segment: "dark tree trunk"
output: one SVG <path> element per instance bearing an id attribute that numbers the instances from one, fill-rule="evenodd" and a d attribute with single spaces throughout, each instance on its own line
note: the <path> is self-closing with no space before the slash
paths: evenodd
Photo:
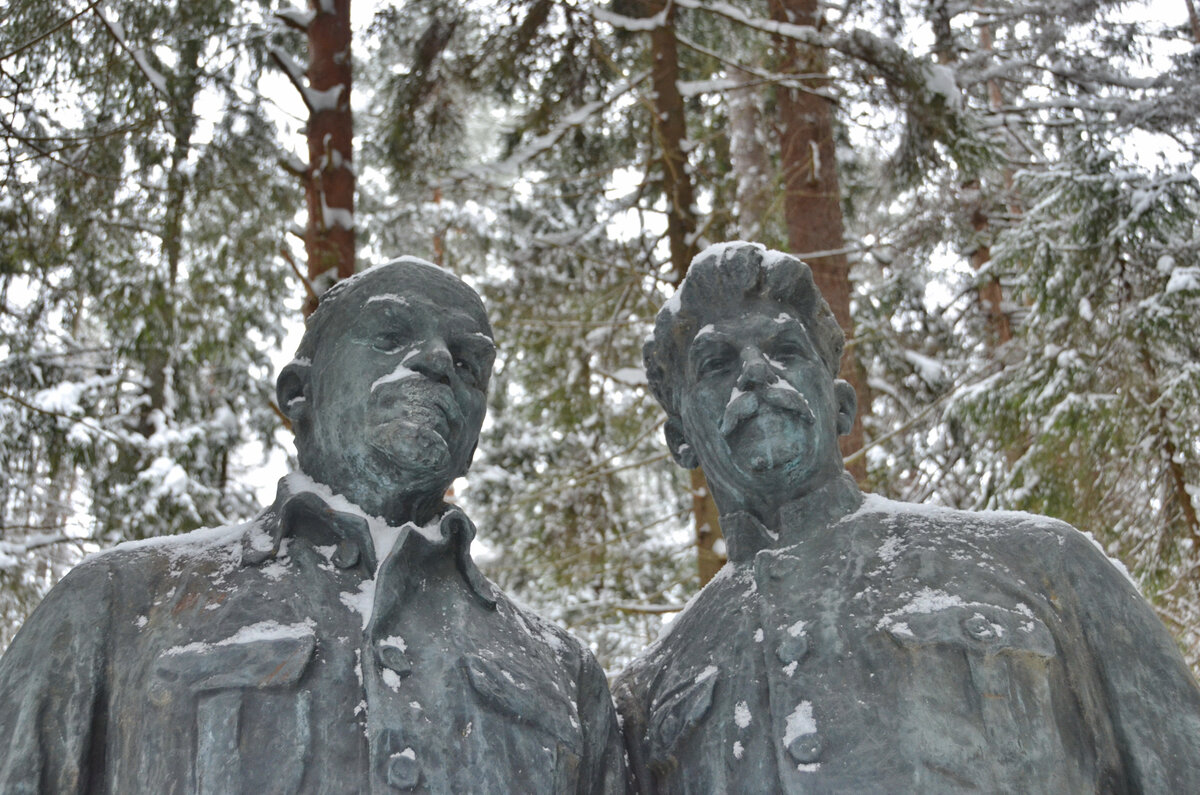
<path id="1" fill-rule="evenodd" d="M 315 14 L 307 26 L 309 56 L 307 101 L 310 111 L 307 135 L 309 154 L 309 171 L 306 185 L 308 220 L 305 238 L 309 280 L 320 288 L 352 275 L 355 270 L 354 194 L 355 180 L 352 164 L 351 49 L 350 0 L 310 0 L 310 8 Z M 305 308 L 306 315 L 315 308 L 315 301 L 310 298 Z"/>

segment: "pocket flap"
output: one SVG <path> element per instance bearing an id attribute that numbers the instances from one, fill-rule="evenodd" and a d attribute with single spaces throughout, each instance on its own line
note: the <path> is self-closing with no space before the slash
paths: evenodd
<path id="1" fill-rule="evenodd" d="M 202 691 L 229 688 L 266 688 L 292 684 L 301 677 L 315 651 L 316 641 L 314 630 L 306 624 L 283 626 L 272 620 L 245 627 L 226 639 L 211 643 L 199 642 L 166 650 L 156 659 L 154 671 L 159 678 L 168 682 L 183 684 Z"/>
<path id="2" fill-rule="evenodd" d="M 1054 639 L 1045 623 L 1031 614 L 987 604 L 966 604 L 949 606 L 932 612 L 891 615 L 887 628 L 892 637 L 902 645 L 949 644 L 990 654 L 1003 653 L 1026 653 L 1041 657 L 1052 657 L 1055 653 Z"/>
<path id="3" fill-rule="evenodd" d="M 535 680 L 524 671 L 503 666 L 496 662 L 474 654 L 466 654 L 461 658 L 468 682 L 486 705 L 501 713 L 543 730 L 575 753 L 580 751 L 581 742 L 576 708 L 573 702 L 559 695 L 549 682 Z"/>

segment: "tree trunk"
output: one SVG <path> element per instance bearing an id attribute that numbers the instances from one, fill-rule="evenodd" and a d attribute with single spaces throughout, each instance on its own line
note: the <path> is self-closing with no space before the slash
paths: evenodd
<path id="1" fill-rule="evenodd" d="M 309 153 L 309 170 L 306 190 L 308 221 L 305 238 L 309 281 L 316 286 L 318 295 L 335 281 L 349 277 L 355 270 L 354 198 L 355 179 L 352 166 L 351 49 L 350 0 L 309 0 L 314 15 L 307 27 L 309 57 L 307 102 L 310 112 L 307 134 Z M 316 301 L 311 297 L 305 306 L 305 315 L 315 309 Z"/>
<path id="2" fill-rule="evenodd" d="M 739 238 L 748 241 L 761 241 L 770 198 L 768 188 L 769 184 L 770 164 L 767 149 L 760 135 L 763 119 L 759 86 L 754 83 L 746 72 L 733 70 L 729 76 L 740 85 L 728 93 L 730 141 L 730 161 L 736 176 L 736 214 Z"/>
<path id="3" fill-rule="evenodd" d="M 697 253 L 696 236 L 697 223 L 693 187 L 683 144 L 687 133 L 683 101 L 677 85 L 679 71 L 675 23 L 676 6 L 660 0 L 648 0 L 644 3 L 648 18 L 663 13 L 663 23 L 653 28 L 650 33 L 653 68 L 652 76 L 654 117 L 653 124 L 661 158 L 663 188 L 667 202 L 667 231 L 673 278 L 677 285 L 682 281 L 692 260 Z M 698 469 L 691 472 L 691 490 L 700 586 L 705 585 L 724 564 L 725 559 L 716 544 L 722 538 L 715 504 L 702 471 Z"/>
<path id="4" fill-rule="evenodd" d="M 785 218 L 790 248 L 810 265 L 815 281 L 845 333 L 847 344 L 840 375 L 855 389 L 859 406 L 851 432 L 840 440 L 842 455 L 847 456 L 863 447 L 863 416 L 869 411 L 870 397 L 864 372 L 855 354 L 853 321 L 850 312 L 851 285 L 845 247 L 843 221 L 830 100 L 816 93 L 828 86 L 824 51 L 787 39 L 780 41 L 781 62 L 777 70 L 780 74 L 815 75 L 801 80 L 806 90 L 780 86 L 778 92 L 781 156 L 785 190 Z M 770 0 L 772 18 L 789 23 L 819 27 L 821 23 L 818 0 Z M 865 460 L 861 457 L 847 468 L 860 483 L 866 479 Z"/>

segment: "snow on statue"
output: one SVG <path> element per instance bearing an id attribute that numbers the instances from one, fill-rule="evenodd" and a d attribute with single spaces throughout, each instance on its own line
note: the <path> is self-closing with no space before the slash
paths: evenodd
<path id="1" fill-rule="evenodd" d="M 441 499 L 452 480 L 466 471 L 478 440 L 495 350 L 490 326 L 478 296 L 458 279 L 428 263 L 406 258 L 364 272 L 331 288 L 311 317 L 296 358 L 278 377 L 278 402 L 294 426 L 301 470 L 281 479 L 275 503 L 249 524 L 124 545 L 86 560 L 55 587 L 21 630 L 0 663 L 0 792 L 87 793 L 386 792 L 558 793 L 618 791 L 624 786 L 623 753 L 605 677 L 590 653 L 567 633 L 512 603 L 478 572 L 468 550 L 476 529 L 464 514 Z"/>
<path id="2" fill-rule="evenodd" d="M 720 513 L 730 562 L 614 685 L 635 782 L 640 792 L 1021 792 L 1200 792 L 1200 691 L 1166 630 L 1127 578 L 1083 535 L 1064 523 L 1030 515 L 930 509 L 863 495 L 843 469 L 836 438 L 850 429 L 856 407 L 854 391 L 837 377 L 844 337 L 804 263 L 753 244 L 726 244 L 700 254 L 672 300 L 661 311 L 644 351 L 649 383 L 667 412 L 666 439 L 678 464 L 703 467 Z"/>

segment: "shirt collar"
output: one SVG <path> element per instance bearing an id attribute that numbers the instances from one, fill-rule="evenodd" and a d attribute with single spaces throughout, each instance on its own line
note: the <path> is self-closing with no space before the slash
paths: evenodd
<path id="1" fill-rule="evenodd" d="M 309 490 L 293 491 L 290 479 L 284 476 L 278 483 L 276 500 L 256 520 L 242 542 L 242 561 L 248 565 L 258 565 L 277 557 L 284 538 L 303 539 L 315 546 L 335 546 L 331 562 L 342 569 L 357 568 L 366 578 L 372 578 L 386 569 L 378 559 L 368 520 L 363 514 L 334 509 L 321 495 Z M 421 559 L 437 554 L 453 554 L 459 573 L 475 595 L 486 607 L 495 608 L 496 601 L 491 587 L 470 556 L 470 545 L 476 534 L 476 528 L 463 511 L 456 506 L 444 504 L 437 518 L 425 528 L 418 528 L 412 521 L 402 526 L 388 557 L 404 556 Z M 428 531 L 436 522 L 437 534 Z"/>
<path id="2" fill-rule="evenodd" d="M 859 508 L 863 501 L 863 496 L 854 480 L 848 473 L 843 472 L 814 491 L 781 507 L 777 515 L 773 528 L 769 528 L 750 512 L 742 511 L 721 515 L 720 520 L 729 560 L 738 563 L 750 560 L 761 550 L 792 545 L 814 532 L 831 525 Z"/>

